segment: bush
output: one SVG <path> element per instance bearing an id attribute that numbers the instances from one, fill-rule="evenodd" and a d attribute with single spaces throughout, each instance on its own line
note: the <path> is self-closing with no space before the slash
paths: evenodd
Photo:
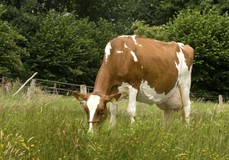
<path id="1" fill-rule="evenodd" d="M 108 39 L 110 39 L 114 34 L 112 30 L 111 24 L 110 24 L 104 20 L 100 20 L 97 24 L 86 19 L 77 19 L 75 15 L 71 13 L 66 12 L 60 13 L 54 11 L 50 11 L 47 16 L 43 19 L 41 23 L 40 28 L 35 36 L 32 41 L 30 53 L 31 53 L 30 61 L 27 64 L 31 66 L 31 70 L 38 72 L 40 78 L 79 83 L 86 83 L 89 85 L 93 84 L 95 76 L 100 65 L 100 61 L 103 54 L 103 50 Z"/>
<path id="2" fill-rule="evenodd" d="M 21 59 L 24 55 L 28 54 L 27 53 L 26 49 L 18 45 L 19 42 L 26 41 L 25 37 L 24 37 L 21 35 L 12 27 L 6 22 L 0 19 L 0 66 L 0 76 L 7 76 L 11 78 L 13 78 L 20 77 L 22 74 L 24 70 L 24 66 L 22 63 Z M 5 10 L 3 6 L 1 4 L 0 6 L 0 17 L 5 11 Z"/>
<path id="3" fill-rule="evenodd" d="M 139 21 L 134 23 L 133 22 L 132 29 L 136 35 L 141 35 L 142 37 L 146 37 L 155 39 L 159 40 L 163 40 L 167 39 L 165 32 L 165 25 L 157 26 L 150 26 L 144 23 L 146 22 L 143 21 Z"/>
<path id="4" fill-rule="evenodd" d="M 193 71 L 193 89 L 212 91 L 222 93 L 228 93 L 229 91 L 229 53 L 229 42 L 228 44 L 229 36 L 229 19 L 228 14 L 223 15 L 219 15 L 217 12 L 211 11 L 201 13 L 201 11 L 188 9 L 180 12 L 175 19 L 169 22 L 166 26 L 167 34 L 170 40 L 180 41 L 187 44 L 191 45 L 195 50 L 195 55 Z"/>

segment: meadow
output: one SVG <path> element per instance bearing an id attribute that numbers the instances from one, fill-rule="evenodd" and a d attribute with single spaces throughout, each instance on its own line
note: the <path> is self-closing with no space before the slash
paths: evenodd
<path id="1" fill-rule="evenodd" d="M 139 104 L 137 112 L 136 123 L 130 125 L 130 120 L 126 110 L 126 101 L 122 102 L 119 107 L 119 111 L 117 117 L 117 125 L 113 128 L 109 130 L 109 120 L 107 120 L 101 128 L 93 133 L 87 133 L 87 126 L 86 115 L 80 106 L 78 101 L 73 97 L 50 95 L 43 93 L 38 94 L 30 100 L 27 99 L 26 95 L 22 93 L 13 97 L 12 94 L 5 94 L 0 91 L 0 159 L 6 160 L 10 159 L 15 160 L 21 159 L 60 160 L 139 160 L 229 160 L 229 103 L 226 103 L 224 112 L 217 112 L 216 109 L 217 104 L 210 102 L 192 102 L 192 109 L 190 126 L 182 121 L 180 112 L 174 112 L 171 118 L 171 121 L 167 127 L 163 127 L 162 111 L 155 106 L 151 106 Z M 142 106 L 144 111 L 142 113 Z"/>

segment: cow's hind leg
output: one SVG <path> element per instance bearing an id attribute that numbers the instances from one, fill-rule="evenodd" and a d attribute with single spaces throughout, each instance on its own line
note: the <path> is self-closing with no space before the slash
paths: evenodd
<path id="1" fill-rule="evenodd" d="M 183 117 L 186 121 L 187 122 L 189 123 L 190 119 L 191 107 L 190 95 L 191 79 L 191 70 L 190 70 L 187 75 L 186 78 L 185 77 L 179 87 L 181 96 L 183 111 Z"/>
<path id="2" fill-rule="evenodd" d="M 183 117 L 186 121 L 187 122 L 189 123 L 190 119 L 191 107 L 191 103 L 189 95 L 190 93 L 190 89 L 187 87 L 183 87 L 182 89 L 182 86 L 180 90 L 181 90 L 182 105 L 183 107 Z"/>
<path id="3" fill-rule="evenodd" d="M 131 120 L 131 125 L 134 121 L 135 123 L 136 108 L 136 99 L 138 90 L 131 86 L 129 86 L 129 93 L 128 106 L 127 110 L 130 116 Z"/>

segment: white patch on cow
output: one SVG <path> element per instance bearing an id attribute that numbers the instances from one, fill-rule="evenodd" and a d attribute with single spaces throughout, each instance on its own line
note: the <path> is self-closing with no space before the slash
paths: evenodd
<path id="1" fill-rule="evenodd" d="M 122 35 L 118 37 L 127 38 L 131 36 L 128 35 Z"/>
<path id="2" fill-rule="evenodd" d="M 188 70 L 188 66 L 187 66 L 185 57 L 183 52 L 182 51 L 181 47 L 179 52 L 177 52 L 177 57 L 179 62 L 178 64 L 175 62 L 177 70 L 178 70 L 178 78 L 179 84 L 181 88 L 182 89 L 183 89 L 183 96 L 182 94 L 183 100 L 183 104 L 185 116 L 187 119 L 185 120 L 189 121 L 188 118 L 190 114 L 190 102 L 191 104 L 189 97 L 189 92 L 191 84 L 191 72 L 192 66 L 190 70 Z M 182 90 L 180 91 L 182 92 Z"/>
<path id="3" fill-rule="evenodd" d="M 179 47 L 183 49 L 184 44 L 180 42 L 177 43 Z"/>
<path id="4" fill-rule="evenodd" d="M 110 41 L 106 46 L 105 49 L 105 55 L 106 59 L 105 59 L 107 63 L 107 60 L 109 56 L 111 53 L 111 51 L 110 51 L 112 48 Z"/>
<path id="5" fill-rule="evenodd" d="M 176 90 L 177 86 L 177 82 L 175 85 L 167 94 L 163 93 L 160 94 L 155 91 L 155 88 L 152 88 L 149 86 L 147 81 L 142 81 L 140 85 L 140 89 L 138 99 L 139 97 L 139 101 L 151 104 L 156 103 L 160 104 L 161 103 L 165 102 Z"/>
<path id="6" fill-rule="evenodd" d="M 189 94 L 190 94 L 191 78 L 191 74 L 192 66 L 191 66 L 189 71 L 187 66 L 186 61 L 184 54 L 182 50 L 182 46 L 181 44 L 177 44 L 180 46 L 180 51 L 175 54 L 177 54 L 178 62 L 179 60 L 178 64 L 175 62 L 177 70 L 178 70 L 178 80 L 182 96 L 181 95 L 182 101 L 183 109 L 185 117 L 187 122 L 189 122 L 189 117 L 191 110 L 190 103 L 191 105 Z"/>
<path id="7" fill-rule="evenodd" d="M 95 112 L 100 101 L 100 96 L 96 95 L 90 95 L 89 100 L 88 98 L 87 104 L 89 111 L 89 122 L 92 122 L 94 117 Z M 89 123 L 89 131 L 92 130 L 92 123 Z"/>
<path id="8" fill-rule="evenodd" d="M 130 50 L 130 52 L 135 62 L 139 61 L 138 60 L 136 55 L 135 52 L 131 51 L 131 49 L 126 45 L 128 44 L 124 43 L 124 47 Z"/>
<path id="9" fill-rule="evenodd" d="M 124 43 L 124 47 L 129 49 L 129 48 L 126 43 Z"/>
<path id="10" fill-rule="evenodd" d="M 135 44 L 136 45 L 137 45 L 136 36 L 137 35 L 132 35 L 131 37 L 133 40 Z"/>
<path id="11" fill-rule="evenodd" d="M 136 35 L 123 35 L 118 37 L 126 38 L 131 37 L 134 42 L 134 44 L 139 46 L 142 47 L 142 45 L 137 43 L 136 39 Z"/>
<path id="12" fill-rule="evenodd" d="M 181 86 L 183 82 L 185 82 L 188 76 L 187 74 L 189 73 L 188 69 L 188 65 L 187 67 L 185 60 L 186 62 L 184 54 L 180 48 L 180 51 L 178 52 L 176 52 L 178 60 L 178 62 L 179 60 L 178 65 L 175 60 L 176 67 L 178 71 L 178 80 Z"/>
<path id="13" fill-rule="evenodd" d="M 120 50 L 118 50 L 117 49 L 116 53 L 120 54 L 124 52 Z"/>
<path id="14" fill-rule="evenodd" d="M 135 53 L 136 52 L 130 51 L 132 56 L 133 56 L 135 62 L 139 61 L 138 60 Z"/>
<path id="15" fill-rule="evenodd" d="M 142 47 L 142 44 L 138 44 L 136 40 L 136 35 L 132 35 L 131 37 L 133 40 L 136 46 L 137 44 L 138 46 Z"/>

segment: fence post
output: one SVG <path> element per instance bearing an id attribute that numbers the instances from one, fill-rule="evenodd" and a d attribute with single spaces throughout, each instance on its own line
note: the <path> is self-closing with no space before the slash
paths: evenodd
<path id="1" fill-rule="evenodd" d="M 53 88 L 53 94 L 54 94 L 58 95 L 57 86 L 55 82 L 54 84 L 54 88 L 53 86 L 54 90 Z"/>
<path id="2" fill-rule="evenodd" d="M 87 94 L 87 89 L 86 85 L 80 85 L 80 93 L 85 94 Z"/>
<path id="3" fill-rule="evenodd" d="M 27 94 L 28 100 L 31 100 L 34 94 L 36 87 L 36 79 L 32 79 L 29 87 L 28 88 Z"/>
<path id="4" fill-rule="evenodd" d="M 219 102 L 217 108 L 218 113 L 219 112 L 223 112 L 224 110 L 223 98 L 222 95 L 219 95 Z"/>
<path id="5" fill-rule="evenodd" d="M 9 91 L 9 87 L 8 80 L 6 76 L 3 76 L 2 79 L 2 86 L 3 92 L 4 92 L 8 93 Z"/>

